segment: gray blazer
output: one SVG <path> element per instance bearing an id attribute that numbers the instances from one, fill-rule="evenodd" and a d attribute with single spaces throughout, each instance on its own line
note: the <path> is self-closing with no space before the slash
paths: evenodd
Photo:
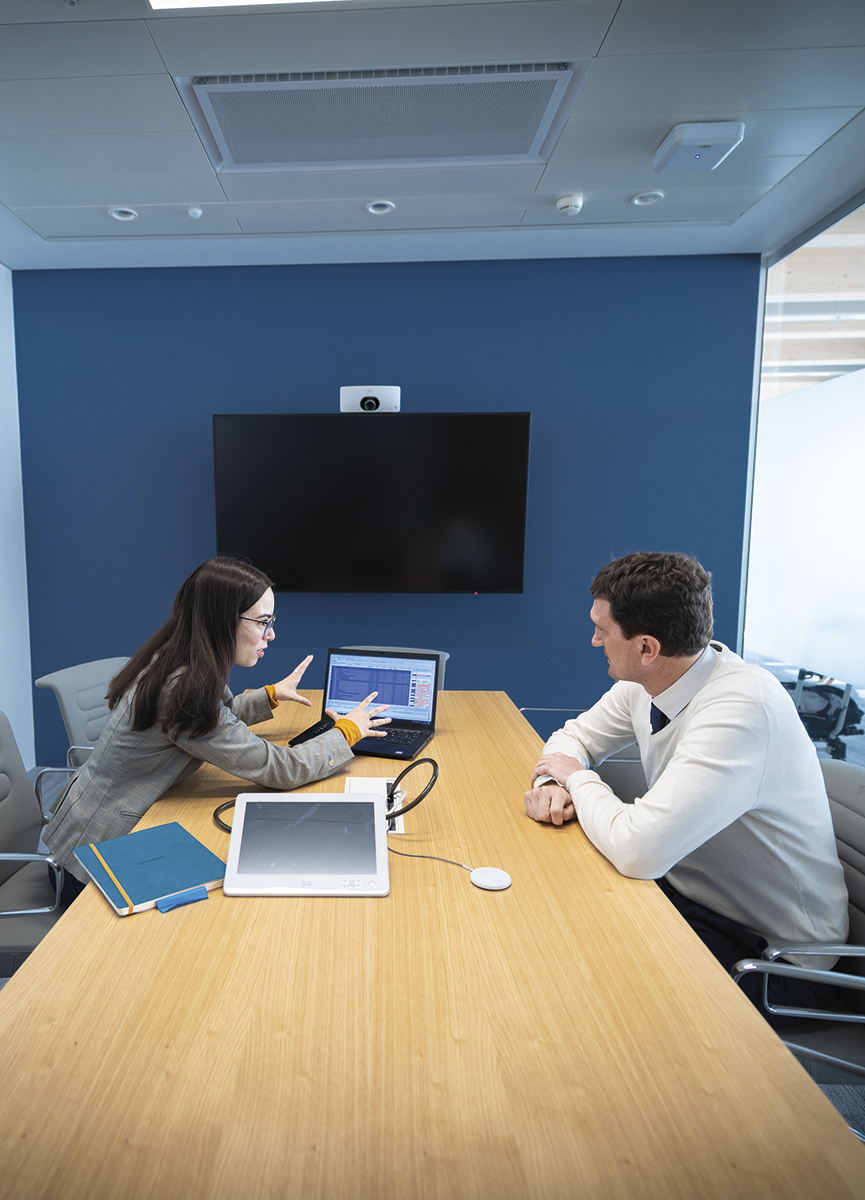
<path id="1" fill-rule="evenodd" d="M 205 761 L 248 782 L 285 791 L 332 774 L 354 757 L 342 733 L 334 729 L 295 748 L 274 745 L 257 736 L 246 726 L 271 719 L 272 712 L 266 691 L 259 689 L 234 697 L 226 687 L 223 707 L 213 732 L 198 738 L 165 734 L 158 722 L 140 733 L 131 729 L 131 696 L 128 692 L 110 715 L 93 752 L 75 776 L 56 807 L 43 836 L 54 858 L 77 878 L 85 883 L 88 877 L 72 853 L 79 846 L 120 836 L 128 832 L 170 786 L 193 773 Z"/>

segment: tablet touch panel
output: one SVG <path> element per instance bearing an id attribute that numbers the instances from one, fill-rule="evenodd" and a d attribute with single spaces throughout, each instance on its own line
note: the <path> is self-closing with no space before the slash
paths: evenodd
<path id="1" fill-rule="evenodd" d="M 385 803 L 381 796 L 358 794 L 291 794 L 248 794 L 237 797 L 224 889 L 228 895 L 386 895 L 388 890 Z"/>

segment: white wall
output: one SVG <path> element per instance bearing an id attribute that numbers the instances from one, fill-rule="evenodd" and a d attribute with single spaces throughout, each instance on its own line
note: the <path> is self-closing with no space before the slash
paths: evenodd
<path id="1" fill-rule="evenodd" d="M 763 655 L 853 684 L 856 688 L 865 688 L 865 546 L 862 541 L 865 494 L 865 369 L 762 402 L 759 409 L 744 646 L 749 655 Z"/>
<path id="2" fill-rule="evenodd" d="M 14 326 L 11 272 L 0 264 L 0 709 L 8 716 L 26 767 L 35 765 L 31 665 L 25 555 L 24 526 L 14 337 Z"/>

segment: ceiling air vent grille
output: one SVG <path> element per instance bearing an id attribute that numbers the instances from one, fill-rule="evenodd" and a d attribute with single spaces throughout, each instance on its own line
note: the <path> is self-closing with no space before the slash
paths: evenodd
<path id="1" fill-rule="evenodd" d="M 194 93 L 200 116 L 206 126 L 217 169 L 227 172 L 435 164 L 439 165 L 539 161 L 545 141 L 565 118 L 574 98 L 574 64 L 544 63 L 427 67 L 214 76 L 178 81 L 187 99 Z"/>

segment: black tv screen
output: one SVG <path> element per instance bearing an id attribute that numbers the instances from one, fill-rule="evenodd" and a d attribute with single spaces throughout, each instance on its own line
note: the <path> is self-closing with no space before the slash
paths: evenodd
<path id="1" fill-rule="evenodd" d="M 219 553 L 241 554 L 273 578 L 276 590 L 302 592 L 523 592 L 523 580 L 530 423 L 530 413 L 389 414 L 337 413 L 319 414 L 217 415 L 213 416 L 217 543 Z"/>

